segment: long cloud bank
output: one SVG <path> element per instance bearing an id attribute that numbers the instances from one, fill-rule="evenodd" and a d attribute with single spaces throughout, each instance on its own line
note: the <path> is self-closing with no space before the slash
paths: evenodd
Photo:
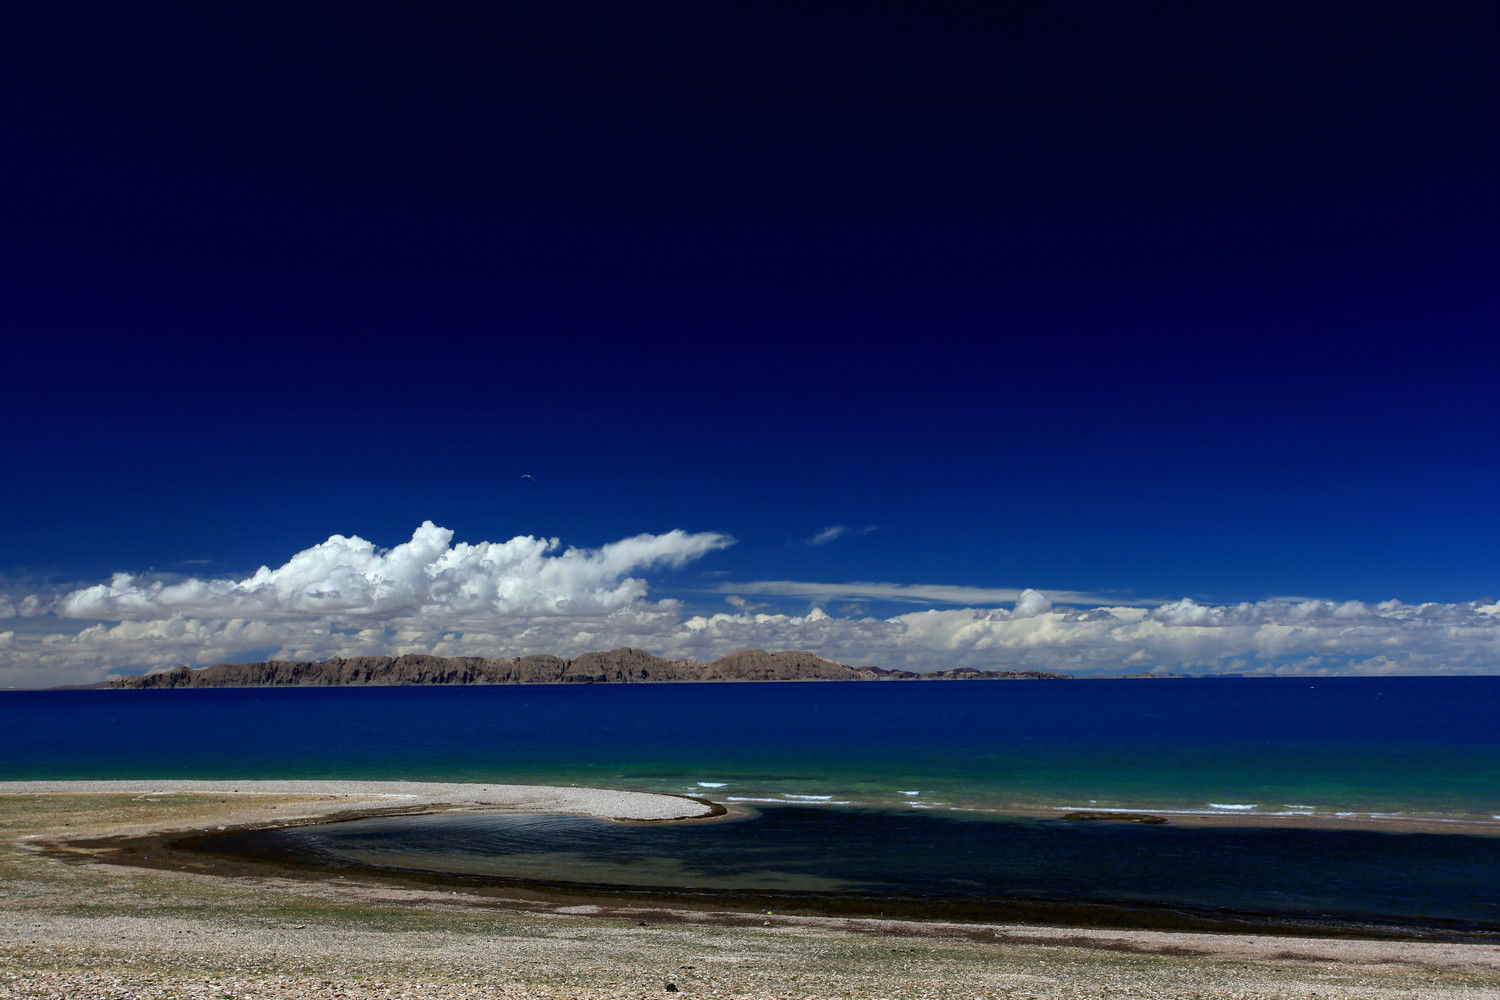
<path id="1" fill-rule="evenodd" d="M 338 535 L 244 578 L 155 580 L 118 573 L 110 581 L 61 593 L 0 596 L 0 684 L 26 686 L 88 682 L 116 673 L 256 658 L 303 659 L 410 652 L 494 656 L 549 652 L 567 655 L 630 644 L 662 653 L 709 659 L 746 647 L 810 649 L 840 661 L 924 670 L 958 666 L 1047 669 L 1088 675 L 1139 671 L 1293 673 L 1500 673 L 1500 602 L 1409 605 L 1296 599 L 1209 606 L 1185 599 L 1141 607 L 1112 604 L 1078 608 L 1090 596 L 1073 592 L 877 584 L 746 583 L 738 592 L 810 599 L 857 596 L 948 604 L 963 600 L 1011 603 L 1010 607 L 943 607 L 886 617 L 836 616 L 816 607 L 804 614 L 755 613 L 737 594 L 726 595 L 734 611 L 707 613 L 672 600 L 651 600 L 644 573 L 681 567 L 734 543 L 727 534 L 674 532 L 639 535 L 593 549 L 563 548 L 558 540 L 521 536 L 502 542 L 454 543 L 452 532 L 427 522 L 408 541 L 385 550 L 361 538 Z"/>
<path id="2" fill-rule="evenodd" d="M 1400 602 L 1269 601 L 1212 607 L 1184 599 L 1149 608 L 1119 607 L 1059 608 L 1038 591 L 1024 591 L 1012 609 L 949 609 L 914 612 L 883 619 L 836 618 L 818 610 L 802 616 L 735 613 L 690 618 L 675 639 L 688 648 L 704 652 L 756 643 L 761 636 L 775 635 L 789 645 L 810 647 L 834 658 L 921 670 L 950 666 L 1056 670 L 1086 675 L 1146 672 L 1327 674 L 1346 673 L 1500 673 L 1500 602 L 1407 605 Z"/>

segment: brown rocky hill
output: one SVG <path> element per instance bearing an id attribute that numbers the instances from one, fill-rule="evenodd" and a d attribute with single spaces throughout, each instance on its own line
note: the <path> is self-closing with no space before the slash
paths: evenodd
<path id="1" fill-rule="evenodd" d="M 926 674 L 872 667 L 850 667 L 804 651 L 769 652 L 749 649 L 709 662 L 659 657 L 639 649 L 622 648 L 610 651 L 585 653 L 571 660 L 545 654 L 508 658 L 452 657 L 412 654 L 397 656 L 335 658 L 324 661 L 273 661 L 192 668 L 185 666 L 152 674 L 116 678 L 109 686 L 117 688 L 238 687 L 287 686 L 524 684 L 529 683 L 625 683 L 693 681 L 875 680 L 950 679 L 1059 679 L 1068 675 L 1028 671 L 982 671 L 969 668 Z"/>

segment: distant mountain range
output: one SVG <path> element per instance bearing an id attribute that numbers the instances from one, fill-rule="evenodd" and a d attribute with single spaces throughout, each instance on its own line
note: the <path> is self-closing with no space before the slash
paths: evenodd
<path id="1" fill-rule="evenodd" d="M 335 658 L 324 661 L 273 661 L 192 668 L 186 666 L 142 676 L 119 677 L 106 686 L 115 688 L 242 687 L 283 686 L 523 684 L 548 683 L 632 683 L 702 681 L 871 680 L 1004 680 L 1067 679 L 1070 675 L 1028 670 L 992 671 L 965 667 L 922 674 L 872 666 L 850 667 L 804 651 L 770 652 L 746 649 L 712 662 L 660 657 L 638 649 L 622 648 L 610 651 L 586 653 L 571 660 L 545 654 L 513 658 L 447 657 L 417 654 L 398 656 Z"/>

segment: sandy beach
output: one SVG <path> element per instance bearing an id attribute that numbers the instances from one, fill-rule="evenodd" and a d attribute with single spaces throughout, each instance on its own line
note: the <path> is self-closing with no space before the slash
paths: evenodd
<path id="1" fill-rule="evenodd" d="M 721 997 L 1012 997 L 1293 998 L 1500 997 L 1500 946 L 1490 945 L 854 919 L 648 908 L 436 890 L 368 877 L 239 869 L 227 877 L 212 864 L 150 867 L 107 862 L 109 839 L 324 821 L 372 814 L 458 809 L 565 812 L 631 821 L 705 818 L 713 808 L 690 798 L 593 789 L 393 782 L 131 782 L 0 782 L 0 997 L 646 997 L 674 993 Z"/>

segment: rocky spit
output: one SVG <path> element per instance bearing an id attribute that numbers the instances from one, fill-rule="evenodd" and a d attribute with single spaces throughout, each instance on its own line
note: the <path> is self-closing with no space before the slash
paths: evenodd
<path id="1" fill-rule="evenodd" d="M 373 810 L 389 806 L 388 794 L 423 796 L 440 809 L 486 798 L 482 793 L 316 789 L 284 791 L 244 782 L 192 789 L 147 781 L 61 790 L 0 786 L 0 998 L 68 998 L 72 1000 L 276 998 L 610 998 L 682 995 L 728 998 L 1150 998 L 1154 1000 L 1500 998 L 1500 947 L 1488 945 L 889 921 L 548 903 L 386 883 L 361 875 L 233 874 L 109 865 L 76 843 L 123 832 L 210 829 L 292 816 L 343 815 L 357 798 Z M 523 808 L 519 795 L 508 793 L 479 808 Z M 606 795 L 599 814 L 617 813 L 621 800 Z M 532 802 L 555 801 L 534 790 Z"/>

